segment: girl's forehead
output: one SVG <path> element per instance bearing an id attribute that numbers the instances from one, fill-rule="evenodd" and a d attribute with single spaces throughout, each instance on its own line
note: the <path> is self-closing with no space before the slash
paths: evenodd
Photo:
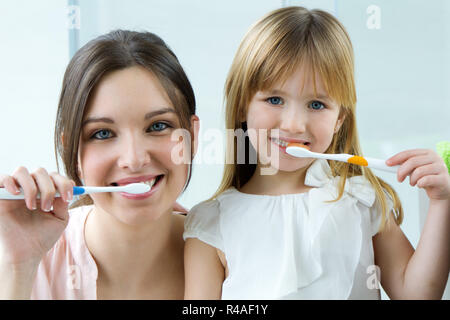
<path id="1" fill-rule="evenodd" d="M 309 94 L 314 93 L 315 96 L 329 96 L 326 84 L 324 82 L 320 74 L 308 64 L 301 64 L 288 73 L 286 74 L 275 81 L 270 82 L 266 82 L 264 87 L 260 89 L 260 91 L 289 92 L 297 92 L 301 94 Z"/>

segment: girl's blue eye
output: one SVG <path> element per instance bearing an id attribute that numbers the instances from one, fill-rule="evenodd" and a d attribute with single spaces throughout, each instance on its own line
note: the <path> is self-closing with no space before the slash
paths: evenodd
<path id="1" fill-rule="evenodd" d="M 325 105 L 319 101 L 312 101 L 309 106 L 313 109 L 316 110 L 320 110 L 326 107 L 325 106 Z"/>
<path id="2" fill-rule="evenodd" d="M 169 127 L 169 125 L 163 122 L 157 122 L 153 124 L 148 128 L 152 131 L 162 131 L 167 128 Z"/>
<path id="3" fill-rule="evenodd" d="M 281 105 L 283 102 L 282 98 L 278 97 L 269 97 L 269 98 L 265 100 L 271 104 L 276 105 Z"/>
<path id="4" fill-rule="evenodd" d="M 110 138 L 112 134 L 110 130 L 103 129 L 98 131 L 91 137 L 100 140 L 104 140 Z"/>

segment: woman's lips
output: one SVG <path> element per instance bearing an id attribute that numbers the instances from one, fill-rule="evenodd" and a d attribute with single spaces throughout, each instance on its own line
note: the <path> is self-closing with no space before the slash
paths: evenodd
<path id="1" fill-rule="evenodd" d="M 124 192 L 120 192 L 119 194 L 124 197 L 128 199 L 135 200 L 140 200 L 147 199 L 159 189 L 159 186 L 164 177 L 163 175 L 157 177 L 155 182 L 151 188 L 151 190 L 147 192 L 139 194 L 132 194 Z"/>

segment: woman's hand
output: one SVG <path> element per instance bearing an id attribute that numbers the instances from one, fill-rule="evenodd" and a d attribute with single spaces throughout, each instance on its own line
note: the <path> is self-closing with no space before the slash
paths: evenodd
<path id="1" fill-rule="evenodd" d="M 424 189 L 431 200 L 450 200 L 450 175 L 448 174 L 448 170 L 442 158 L 437 153 L 432 150 L 422 149 L 415 149 L 401 152 L 386 160 L 386 164 L 390 166 L 396 165 L 400 165 L 397 175 L 398 182 L 403 182 L 407 176 L 410 176 L 410 182 L 411 186 L 417 186 Z"/>
<path id="2" fill-rule="evenodd" d="M 68 222 L 68 203 L 73 197 L 74 182 L 56 173 L 48 174 L 46 170 L 41 168 L 30 174 L 26 168 L 20 167 L 11 175 L 0 175 L 0 187 L 15 195 L 19 194 L 21 187 L 25 196 L 25 200 L 0 200 L 0 265 L 17 268 L 21 266 L 37 266 L 46 252 L 52 248 L 63 232 Z M 62 197 L 54 198 L 56 192 L 60 193 Z M 40 192 L 40 200 L 35 198 Z"/>

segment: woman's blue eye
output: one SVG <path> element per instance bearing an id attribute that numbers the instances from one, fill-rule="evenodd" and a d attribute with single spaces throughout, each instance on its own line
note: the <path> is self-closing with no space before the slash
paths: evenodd
<path id="1" fill-rule="evenodd" d="M 310 107 L 315 110 L 320 110 L 326 107 L 325 106 L 323 103 L 322 103 L 318 101 L 313 101 L 310 103 Z"/>
<path id="2" fill-rule="evenodd" d="M 168 127 L 169 127 L 169 125 L 163 122 L 157 122 L 155 123 L 150 126 L 150 130 L 153 131 L 162 131 Z"/>
<path id="3" fill-rule="evenodd" d="M 270 97 L 265 101 L 267 101 L 271 104 L 276 105 L 281 105 L 283 102 L 282 98 L 278 97 Z"/>
<path id="4" fill-rule="evenodd" d="M 96 132 L 92 137 L 97 139 L 102 140 L 107 139 L 111 137 L 111 131 L 109 130 L 104 129 Z"/>

